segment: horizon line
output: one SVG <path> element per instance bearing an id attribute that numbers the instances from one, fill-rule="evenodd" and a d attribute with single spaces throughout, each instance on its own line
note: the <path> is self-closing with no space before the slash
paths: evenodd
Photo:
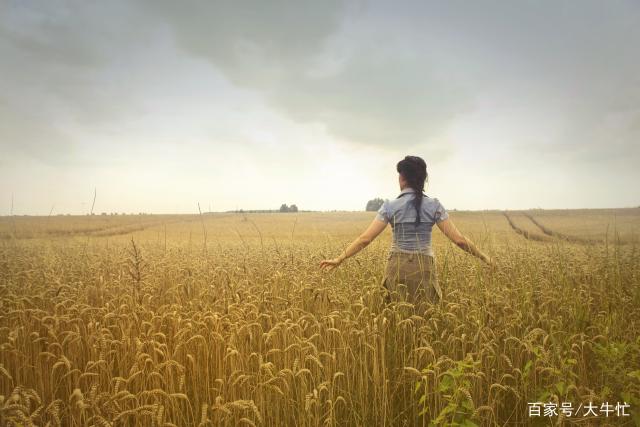
<path id="1" fill-rule="evenodd" d="M 294 212 L 283 212 L 278 209 L 236 209 L 238 210 L 214 211 L 207 211 L 200 213 L 179 213 L 175 212 L 171 213 L 137 212 L 129 212 L 72 213 L 38 214 L 1 214 L 0 218 L 23 217 L 43 217 L 66 216 L 123 216 L 168 215 L 193 216 L 217 214 L 232 214 L 265 213 L 291 214 L 304 213 L 330 213 L 335 212 L 362 213 L 369 212 L 374 213 L 378 210 L 369 211 L 365 210 L 333 209 L 321 210 L 312 210 L 300 209 Z M 484 212 L 533 211 L 576 210 L 611 210 L 640 209 L 640 205 L 636 206 L 614 207 L 605 207 L 557 208 L 524 208 L 520 209 L 508 208 L 461 209 L 453 208 L 447 209 L 448 212 Z"/>

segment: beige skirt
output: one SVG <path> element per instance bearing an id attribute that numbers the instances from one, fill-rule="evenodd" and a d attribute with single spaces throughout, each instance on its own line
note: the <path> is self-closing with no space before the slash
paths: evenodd
<path id="1" fill-rule="evenodd" d="M 427 255 L 420 253 L 398 252 L 391 252 L 387 259 L 387 265 L 382 284 L 389 293 L 389 299 L 393 299 L 415 303 L 422 301 L 426 301 L 432 303 L 438 303 L 442 298 L 442 291 L 439 285 L 435 265 L 435 260 L 433 256 Z"/>

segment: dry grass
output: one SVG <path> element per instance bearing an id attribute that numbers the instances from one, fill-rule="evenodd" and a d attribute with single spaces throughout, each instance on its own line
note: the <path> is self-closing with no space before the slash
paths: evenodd
<path id="1" fill-rule="evenodd" d="M 452 214 L 460 229 L 500 261 L 499 269 L 490 271 L 434 233 L 438 272 L 446 298 L 437 306 L 383 303 L 380 287 L 390 229 L 364 251 L 327 275 L 316 268 L 321 258 L 334 256 L 370 222 L 372 213 L 213 215 L 181 217 L 111 218 L 106 222 L 43 223 L 47 218 L 21 218 L 14 234 L 9 219 L 0 220 L 0 230 L 11 235 L 0 242 L 0 425 L 138 425 L 147 426 L 290 425 L 315 426 L 426 425 L 441 414 L 443 425 L 468 420 L 480 425 L 528 425 L 527 402 L 538 400 L 579 403 L 626 400 L 637 418 L 640 401 L 640 256 L 635 244 L 581 244 L 558 239 L 543 241 L 528 240 L 513 231 L 502 212 Z M 538 212 L 534 216 L 549 227 L 560 226 Z M 67 231 L 52 239 L 50 229 Z M 139 229 L 112 233 L 135 225 Z"/>

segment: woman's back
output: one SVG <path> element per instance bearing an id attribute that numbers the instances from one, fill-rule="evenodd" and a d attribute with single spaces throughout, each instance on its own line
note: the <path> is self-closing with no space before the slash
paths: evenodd
<path id="1" fill-rule="evenodd" d="M 423 294 L 430 303 L 438 302 L 442 297 L 442 291 L 438 283 L 431 241 L 432 226 L 436 223 L 442 232 L 462 249 L 477 256 L 491 265 L 493 261 L 474 246 L 471 241 L 462 235 L 448 218 L 448 214 L 437 198 L 431 198 L 423 194 L 424 186 L 427 177 L 426 164 L 423 159 L 415 156 L 407 156 L 396 165 L 401 193 L 395 200 L 385 201 L 378 211 L 376 217 L 365 231 L 345 249 L 339 257 L 331 260 L 323 260 L 320 264 L 321 268 L 332 268 L 338 265 L 346 258 L 356 253 L 365 247 L 383 231 L 387 224 L 391 224 L 393 231 L 393 240 L 383 281 L 383 287 L 389 291 L 388 297 L 393 294 L 412 301 L 422 300 L 418 295 Z"/>
<path id="2" fill-rule="evenodd" d="M 377 213 L 377 219 L 389 223 L 393 230 L 393 238 L 390 252 L 418 252 L 428 255 L 433 256 L 431 241 L 432 228 L 435 223 L 447 218 L 448 214 L 437 198 L 431 198 L 423 195 L 420 211 L 420 222 L 416 224 L 416 211 L 413 201 L 415 197 L 415 191 L 411 188 L 405 188 L 395 200 L 385 201 Z"/>

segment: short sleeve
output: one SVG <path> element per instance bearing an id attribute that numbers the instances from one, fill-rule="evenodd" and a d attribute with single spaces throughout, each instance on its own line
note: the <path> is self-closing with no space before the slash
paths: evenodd
<path id="1" fill-rule="evenodd" d="M 448 218 L 449 217 L 448 213 L 444 207 L 437 198 L 435 198 L 436 206 L 435 215 L 434 215 L 436 223 L 437 222 L 439 222 Z"/>
<path id="2" fill-rule="evenodd" d="M 388 207 L 388 206 L 386 199 L 378 210 L 375 219 L 388 223 L 389 222 Z"/>

